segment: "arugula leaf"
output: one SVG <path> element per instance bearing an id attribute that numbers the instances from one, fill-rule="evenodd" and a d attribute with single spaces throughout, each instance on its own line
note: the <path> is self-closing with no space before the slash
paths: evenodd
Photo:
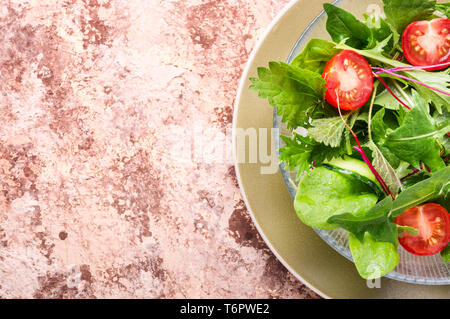
<path id="1" fill-rule="evenodd" d="M 321 39 L 311 39 L 306 46 L 302 52 L 291 62 L 291 65 L 308 70 L 322 74 L 326 64 L 334 55 L 338 54 L 341 50 L 336 49 L 334 43 Z"/>
<path id="2" fill-rule="evenodd" d="M 430 86 L 450 94 L 450 90 L 448 87 L 450 84 L 450 69 L 446 69 L 448 70 L 438 72 L 416 71 L 410 71 L 404 73 L 411 78 L 414 78 Z M 413 86 L 427 103 L 429 104 L 433 103 L 440 114 L 442 112 L 442 106 L 446 107 L 447 111 L 450 111 L 450 96 L 435 91 L 416 83 L 411 83 Z"/>
<path id="3" fill-rule="evenodd" d="M 317 105 L 323 100 L 325 89 L 325 83 L 320 74 L 293 66 L 287 64 L 282 62 L 269 62 L 269 69 L 262 67 L 258 68 L 258 78 L 249 78 L 252 83 L 249 89 L 259 91 L 259 97 L 266 98 L 272 106 L 277 107 L 277 111 L 278 115 L 282 116 L 282 121 L 287 122 L 288 128 L 294 128 L 306 124 L 311 116 L 317 111 Z"/>
<path id="4" fill-rule="evenodd" d="M 450 69 L 437 72 L 432 72 L 421 70 L 403 71 L 402 73 L 406 76 L 434 88 L 450 94 L 450 90 L 448 87 L 450 84 Z M 377 46 L 371 49 L 363 50 L 359 50 L 342 43 L 336 45 L 336 48 L 346 50 L 352 50 L 367 58 L 375 60 L 394 67 L 409 67 L 410 65 L 385 57 L 382 53 L 389 40 L 388 38 L 377 45 Z M 410 83 L 419 93 L 424 98 L 427 103 L 432 103 L 440 113 L 443 105 L 450 111 L 450 96 L 433 90 L 416 83 L 410 81 L 406 83 Z M 379 76 L 388 77 L 392 77 L 391 75 L 381 74 Z"/>
<path id="5" fill-rule="evenodd" d="M 450 166 L 440 170 L 440 171 L 433 173 L 431 177 L 420 182 L 412 186 L 407 188 L 402 192 L 398 196 L 394 202 L 393 207 L 390 213 L 392 219 L 400 215 L 406 210 L 410 208 L 421 204 L 425 202 L 440 199 L 447 200 L 450 195 Z"/>
<path id="6" fill-rule="evenodd" d="M 377 95 L 375 99 L 374 104 L 379 105 L 391 110 L 397 110 L 399 109 L 401 105 L 388 91 L 389 90 L 385 90 L 381 92 L 381 93 Z M 395 89 L 391 88 L 394 92 L 395 94 Z"/>
<path id="7" fill-rule="evenodd" d="M 422 20 L 427 20 L 432 16 L 435 9 L 436 1 L 420 0 L 383 0 L 384 7 L 384 11 L 386 15 L 388 23 L 392 25 L 399 34 L 402 34 L 405 28 L 412 22 Z"/>
<path id="8" fill-rule="evenodd" d="M 358 239 L 350 233 L 349 236 L 349 246 L 357 269 L 362 278 L 369 279 L 373 279 L 381 277 L 390 272 L 399 264 L 399 255 L 396 246 L 391 243 L 375 241 L 368 232 L 366 233 L 362 241 Z"/>
<path id="9" fill-rule="evenodd" d="M 387 131 L 386 121 L 384 119 L 385 113 L 385 109 L 381 108 L 372 119 L 369 114 L 370 123 L 369 134 L 369 141 L 366 146 L 372 151 L 373 165 L 378 172 L 389 187 L 393 194 L 397 194 L 403 187 L 401 181 L 397 175 L 396 170 L 392 167 L 391 163 L 397 167 L 400 165 L 400 160 L 388 149 L 384 145 L 384 141 Z"/>
<path id="10" fill-rule="evenodd" d="M 339 157 L 345 153 L 345 148 L 343 147 L 334 148 L 320 144 L 315 141 L 310 137 L 306 137 L 294 132 L 294 136 L 291 138 L 284 136 L 280 136 L 286 145 L 282 148 L 280 148 L 280 160 L 286 163 L 290 171 L 296 170 L 297 174 L 297 179 L 314 164 L 316 166 L 320 165 L 323 161 L 331 160 L 334 158 Z"/>
<path id="11" fill-rule="evenodd" d="M 374 15 L 369 15 L 365 14 L 364 16 L 366 21 L 365 22 L 369 29 L 372 35 L 372 42 L 367 45 L 367 48 L 371 48 L 375 47 L 377 43 L 382 41 L 391 36 L 395 31 L 393 31 L 388 23 L 383 19 L 378 16 Z M 389 53 L 393 50 L 394 46 L 394 37 L 392 37 L 388 44 L 384 48 L 384 52 Z"/>
<path id="12" fill-rule="evenodd" d="M 443 259 L 444 263 L 446 263 L 450 262 L 450 244 L 448 244 L 445 249 L 441 251 L 441 255 Z"/>
<path id="13" fill-rule="evenodd" d="M 371 141 L 367 145 L 372 152 L 373 161 L 372 162 L 373 165 L 390 189 L 393 194 L 397 194 L 400 190 L 404 188 L 401 181 L 397 175 L 395 169 L 391 166 L 389 162 L 375 143 Z"/>
<path id="14" fill-rule="evenodd" d="M 445 167 L 445 164 L 440 155 L 440 148 L 435 139 L 445 134 L 450 130 L 450 124 L 442 128 L 437 127 L 428 112 L 428 105 L 414 90 L 412 96 L 415 103 L 415 107 L 405 115 L 404 121 L 400 127 L 387 136 L 385 144 L 388 149 L 399 158 L 408 162 L 416 168 L 420 168 L 420 162 L 424 162 L 433 172 Z"/>
<path id="15" fill-rule="evenodd" d="M 450 155 L 450 137 L 446 134 L 444 135 L 438 139 L 441 149 L 441 155 L 445 157 Z M 446 111 L 445 111 L 441 114 L 440 115 L 437 111 L 433 116 L 435 122 L 438 127 L 443 127 L 446 123 L 450 121 L 450 112 Z"/>
<path id="16" fill-rule="evenodd" d="M 444 14 L 449 18 L 450 18 L 450 3 L 440 3 L 436 4 L 436 10 L 443 13 Z"/>
<path id="17" fill-rule="evenodd" d="M 299 218 L 307 225 L 322 229 L 334 229 L 338 225 L 326 222 L 331 216 L 341 214 L 347 212 L 355 214 L 363 214 L 377 203 L 378 198 L 366 184 L 342 174 L 323 167 L 318 167 L 306 174 L 299 183 L 297 194 L 294 203 L 294 207 Z"/>
<path id="18" fill-rule="evenodd" d="M 334 41 L 339 43 L 346 39 L 346 42 L 349 46 L 360 49 L 365 48 L 372 40 L 373 36 L 368 26 L 356 18 L 350 13 L 342 9 L 331 4 L 325 3 L 323 6 L 328 16 L 326 28 L 331 37 Z"/>

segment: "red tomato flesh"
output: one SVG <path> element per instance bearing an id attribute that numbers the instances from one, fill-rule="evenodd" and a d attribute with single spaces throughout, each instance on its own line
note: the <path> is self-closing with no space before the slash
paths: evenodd
<path id="1" fill-rule="evenodd" d="M 367 61 L 359 54 L 350 50 L 344 50 L 336 55 L 327 63 L 322 76 L 326 82 L 326 92 L 325 97 L 328 102 L 335 107 L 345 110 L 354 110 L 364 105 L 370 97 L 373 87 L 373 77 L 371 68 Z"/>
<path id="2" fill-rule="evenodd" d="M 419 235 L 413 235 L 408 233 L 404 233 L 399 237 L 399 241 L 403 248 L 409 252 L 416 255 L 423 256 L 433 255 L 443 250 L 447 245 L 450 240 L 450 215 L 441 205 L 434 203 L 428 203 L 423 205 L 414 207 L 407 210 L 395 219 L 395 223 L 399 225 L 413 227 L 419 230 Z"/>
<path id="3" fill-rule="evenodd" d="M 450 19 L 444 18 L 440 18 L 429 21 L 419 21 L 409 24 L 402 35 L 402 47 L 406 58 L 412 65 L 421 66 L 435 65 L 450 62 Z M 428 68 L 426 70 L 436 70 L 448 67 L 444 65 L 445 66 Z"/>

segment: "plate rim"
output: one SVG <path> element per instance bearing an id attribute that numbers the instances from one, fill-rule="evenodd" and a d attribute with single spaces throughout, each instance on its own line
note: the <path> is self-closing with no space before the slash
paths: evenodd
<path id="1" fill-rule="evenodd" d="M 245 194 L 238 163 L 236 131 L 238 110 L 239 108 L 239 103 L 253 61 L 257 53 L 267 37 L 281 19 L 299 0 L 292 0 L 283 7 L 283 8 L 275 17 L 267 27 L 256 43 L 248 59 L 240 79 L 234 104 L 232 127 L 232 143 L 234 166 L 237 180 L 242 199 L 243 199 L 252 221 L 255 227 L 269 249 L 288 271 L 303 284 L 323 298 L 328 299 L 332 298 L 315 287 L 299 274 L 295 271 L 292 268 L 276 250 L 268 239 L 257 221 Z M 308 26 L 315 21 L 318 16 L 308 24 Z"/>

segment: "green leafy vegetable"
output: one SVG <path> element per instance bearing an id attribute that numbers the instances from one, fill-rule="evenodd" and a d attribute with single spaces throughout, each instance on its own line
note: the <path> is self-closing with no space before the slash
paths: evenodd
<path id="1" fill-rule="evenodd" d="M 372 152 L 373 161 L 373 165 L 390 189 L 393 194 L 397 194 L 403 187 L 401 182 L 395 170 L 390 163 L 395 163 L 400 166 L 400 162 L 396 156 L 388 149 L 384 145 L 384 141 L 387 131 L 386 122 L 384 121 L 385 109 L 383 108 L 371 119 L 371 109 L 369 113 L 369 121 L 370 125 L 369 130 L 369 141 L 367 145 Z"/>
<path id="2" fill-rule="evenodd" d="M 338 147 L 341 143 L 343 133 L 346 127 L 343 121 L 340 116 L 332 117 L 320 119 L 316 119 L 312 121 L 311 126 L 308 130 L 308 136 L 312 137 L 316 141 L 332 147 Z M 356 112 L 354 113 L 349 113 L 343 116 L 345 120 L 353 114 L 357 116 Z"/>
<path id="3" fill-rule="evenodd" d="M 446 166 L 440 155 L 440 148 L 435 139 L 445 134 L 450 130 L 450 125 L 444 125 L 444 127 L 437 127 L 428 112 L 428 105 L 417 93 L 413 91 L 413 100 L 415 104 L 414 108 L 406 114 L 404 121 L 400 127 L 387 136 L 385 145 L 389 150 L 399 158 L 408 162 L 416 168 L 420 168 L 420 162 L 424 162 L 432 171 L 436 171 Z"/>
<path id="4" fill-rule="evenodd" d="M 389 217 L 394 218 L 402 214 L 405 210 L 429 201 L 433 201 L 440 199 L 448 202 L 450 195 L 450 165 L 441 170 L 432 174 L 432 176 L 407 188 L 402 192 L 398 196 L 394 201 L 392 209 Z"/>
<path id="5" fill-rule="evenodd" d="M 391 37 L 390 42 L 384 48 L 384 53 L 390 53 L 393 49 L 395 41 L 394 37 L 390 36 L 394 33 L 390 26 L 384 18 L 383 20 L 380 16 L 370 15 L 365 15 L 366 23 L 372 35 L 371 38 L 372 42 L 367 45 L 367 48 L 371 48 L 376 47 L 377 43 L 381 42 L 387 38 Z"/>
<path id="6" fill-rule="evenodd" d="M 405 76 L 446 93 L 450 94 L 450 90 L 448 86 L 450 85 L 450 69 L 437 72 L 431 72 L 420 70 L 404 71 L 399 73 Z M 389 42 L 389 37 L 383 41 L 377 44 L 374 48 L 365 50 L 359 50 L 342 43 L 336 45 L 336 48 L 346 50 L 352 50 L 367 58 L 377 61 L 389 66 L 398 67 L 409 67 L 410 65 L 388 58 L 381 53 Z M 417 83 L 409 81 L 408 83 L 413 86 L 427 103 L 433 103 L 439 112 L 442 112 L 442 107 L 446 107 L 446 109 L 450 111 L 450 96 L 436 91 Z M 392 75 L 382 73 L 378 76 L 387 77 L 392 77 Z M 403 78 L 402 81 L 406 81 Z"/>
<path id="7" fill-rule="evenodd" d="M 345 153 L 345 147 L 340 147 L 334 148 L 318 143 L 309 137 L 305 137 L 299 134 L 294 132 L 294 136 L 291 138 L 284 136 L 280 136 L 286 145 L 280 149 L 280 160 L 286 163 L 290 170 L 295 170 L 298 178 L 313 165 L 318 166 L 324 161 L 339 157 Z"/>
<path id="8" fill-rule="evenodd" d="M 450 262 L 450 244 L 448 244 L 446 248 L 442 251 L 441 250 L 441 255 L 443 259 L 444 263 L 446 263 Z"/>
<path id="9" fill-rule="evenodd" d="M 443 13 L 445 15 L 449 18 L 450 18 L 450 3 L 440 3 L 436 4 L 436 10 Z"/>
<path id="10" fill-rule="evenodd" d="M 391 197 L 387 197 L 363 215 L 357 215 L 350 213 L 346 213 L 339 215 L 335 215 L 328 219 L 328 223 L 332 224 L 336 224 L 352 233 L 357 238 L 362 242 L 366 232 L 370 233 L 373 239 L 379 241 L 392 243 L 396 245 L 398 244 L 398 235 L 397 226 L 390 220 L 388 215 L 392 208 L 393 202 Z"/>
<path id="11" fill-rule="evenodd" d="M 420 0 L 383 0 L 384 8 L 388 23 L 392 25 L 399 34 L 402 34 L 405 28 L 412 22 L 422 20 L 428 20 L 432 16 L 435 9 L 436 1 Z"/>
<path id="12" fill-rule="evenodd" d="M 301 68 L 316 72 L 321 74 L 323 71 L 327 62 L 335 55 L 339 53 L 341 50 L 336 49 L 334 43 L 321 39 L 311 39 L 308 43 L 304 49 L 291 63 L 291 65 Z"/>
<path id="13" fill-rule="evenodd" d="M 311 116 L 317 111 L 319 105 L 323 100 L 325 89 L 325 83 L 320 74 L 281 62 L 269 62 L 269 69 L 262 67 L 258 68 L 258 78 L 250 78 L 252 84 L 249 89 L 259 91 L 259 96 L 263 98 L 267 98 L 272 106 L 277 107 L 277 112 L 282 117 L 282 121 L 287 123 L 289 128 L 294 128 L 306 124 Z"/>
<path id="14" fill-rule="evenodd" d="M 394 244 L 387 242 L 382 242 L 374 240 L 367 232 L 362 241 L 361 241 L 353 235 L 349 233 L 349 246 L 357 269 L 362 278 L 369 279 L 373 279 L 381 277 L 390 272 L 396 267 L 399 262 L 399 255 L 396 247 Z"/>
<path id="15" fill-rule="evenodd" d="M 327 30 L 333 40 L 338 43 L 345 40 L 348 45 L 352 47 L 361 49 L 366 47 L 372 40 L 372 35 L 368 26 L 359 20 L 355 18 L 355 16 L 348 12 L 331 4 L 325 3 L 324 8 L 328 16 L 326 27 Z"/>
<path id="16" fill-rule="evenodd" d="M 294 207 L 299 218 L 306 224 L 312 227 L 323 229 L 332 229 L 337 227 L 337 225 L 326 222 L 331 216 L 349 212 L 356 215 L 365 213 L 376 203 L 378 199 L 376 195 L 372 193 L 369 187 L 362 183 L 346 176 L 323 167 L 319 167 L 309 172 L 303 178 L 300 182 L 294 203 Z"/>

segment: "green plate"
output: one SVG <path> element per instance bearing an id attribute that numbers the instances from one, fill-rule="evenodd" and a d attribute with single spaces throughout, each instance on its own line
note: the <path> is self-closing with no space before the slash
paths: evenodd
<path id="1" fill-rule="evenodd" d="M 272 251 L 287 269 L 297 278 L 320 295 L 327 298 L 450 298 L 450 286 L 426 286 L 404 283 L 385 278 L 370 285 L 358 275 L 353 263 L 335 251 L 326 243 L 309 227 L 302 224 L 295 214 L 291 198 L 279 170 L 274 174 L 262 174 L 261 169 L 268 165 L 261 162 L 258 155 L 257 163 L 242 162 L 236 163 L 236 172 L 243 196 L 255 224 L 262 237 Z M 248 78 L 256 75 L 257 66 L 266 66 L 269 61 L 285 61 L 300 35 L 322 10 L 322 1 L 297 0 L 290 3 L 274 20 L 255 48 L 244 71 L 236 99 L 233 127 L 234 150 L 236 154 L 243 152 L 249 154 L 249 140 L 237 139 L 237 130 L 256 129 L 257 134 L 268 131 L 269 140 L 273 137 L 269 130 L 273 127 L 273 109 L 265 100 L 258 98 L 257 93 L 248 89 L 250 82 Z M 277 161 L 276 154 L 272 140 L 272 160 Z"/>

